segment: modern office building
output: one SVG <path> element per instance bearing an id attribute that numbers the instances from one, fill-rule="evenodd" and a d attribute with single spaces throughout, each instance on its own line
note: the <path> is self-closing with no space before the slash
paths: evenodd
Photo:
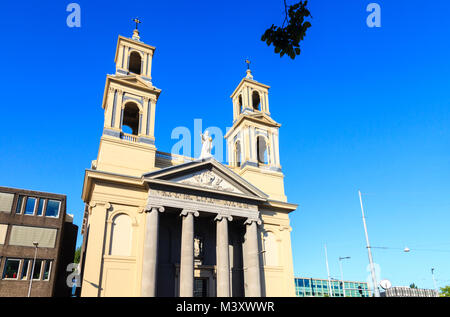
<path id="1" fill-rule="evenodd" d="M 345 297 L 372 297 L 372 292 L 369 288 L 367 283 L 365 282 L 344 281 L 344 285 L 342 285 L 342 281 L 333 279 L 330 282 L 326 279 L 302 278 L 295 278 L 296 297 L 344 297 L 344 291 L 345 293 Z"/>
<path id="2" fill-rule="evenodd" d="M 66 284 L 67 273 L 66 268 L 69 263 L 73 262 L 78 227 L 73 224 L 73 216 L 66 214 L 66 196 L 57 194 L 2 187 L 0 189 L 0 297 L 28 297 L 31 283 L 30 297 L 70 296 L 71 290 Z"/>

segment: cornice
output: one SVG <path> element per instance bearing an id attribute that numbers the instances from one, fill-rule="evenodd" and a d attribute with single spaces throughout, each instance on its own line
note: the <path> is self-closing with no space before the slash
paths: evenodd
<path id="1" fill-rule="evenodd" d="M 115 63 L 117 63 L 117 61 L 119 50 L 119 46 L 122 41 L 129 43 L 129 44 L 139 46 L 146 49 L 150 50 L 152 55 L 153 55 L 156 48 L 143 42 L 138 42 L 132 39 L 119 35 L 118 38 L 116 49 L 115 59 Z"/>
<path id="2" fill-rule="evenodd" d="M 226 134 L 223 138 L 228 138 L 232 133 L 238 129 L 240 125 L 245 124 L 243 125 L 248 125 L 248 121 L 252 122 L 253 123 L 260 124 L 271 127 L 279 128 L 282 126 L 269 117 L 272 122 L 264 121 L 264 119 L 258 118 L 245 114 L 241 114 L 231 128 Z M 265 117 L 264 113 L 262 117 Z"/>
<path id="3" fill-rule="evenodd" d="M 155 87 L 147 85 L 147 83 L 139 78 L 138 76 L 134 77 L 140 84 L 130 82 L 125 78 L 133 78 L 131 77 L 117 77 L 114 75 L 107 75 L 106 80 L 103 98 L 102 104 L 102 108 L 105 109 L 106 105 L 107 95 L 111 84 L 117 84 L 125 88 L 130 88 L 145 92 L 157 96 L 153 98 L 146 96 L 148 98 L 152 100 L 152 102 L 156 102 L 162 90 Z M 118 91 L 122 93 L 127 92 L 123 89 L 118 87 Z"/>
<path id="4" fill-rule="evenodd" d="M 230 98 L 233 98 L 237 92 L 245 82 L 256 85 L 256 86 L 260 86 L 261 88 L 270 89 L 270 86 L 263 84 L 251 79 L 244 77 L 240 82 L 236 88 L 231 95 Z"/>
<path id="5" fill-rule="evenodd" d="M 92 188 L 93 182 L 98 181 L 102 181 L 111 182 L 130 185 L 140 187 L 145 187 L 144 183 L 140 177 L 136 177 L 119 174 L 112 173 L 108 172 L 89 169 L 86 169 L 84 179 L 82 193 L 82 198 L 85 203 L 88 203 L 92 194 Z"/>

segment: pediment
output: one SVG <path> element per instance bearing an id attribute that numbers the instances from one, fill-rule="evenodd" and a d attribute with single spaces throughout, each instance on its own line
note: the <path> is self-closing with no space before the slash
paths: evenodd
<path id="1" fill-rule="evenodd" d="M 184 187 L 190 189 L 202 191 L 212 192 L 216 194 L 239 196 L 243 198 L 252 199 L 262 201 L 267 200 L 267 195 L 222 164 L 218 162 L 213 158 L 203 160 L 199 160 L 170 167 L 143 175 L 144 182 L 158 184 L 168 186 Z"/>
<path id="2" fill-rule="evenodd" d="M 278 126 L 279 124 L 267 115 L 263 113 L 256 113 L 248 115 L 252 118 L 255 119 L 256 119 L 266 124 Z"/>
<path id="3" fill-rule="evenodd" d="M 141 88 L 148 89 L 157 89 L 157 88 L 153 86 L 151 82 L 147 81 L 146 81 L 135 75 L 115 75 L 114 78 L 115 80 L 123 83 L 124 84 L 129 84 L 137 86 Z"/>
<path id="4" fill-rule="evenodd" d="M 222 191 L 243 194 L 242 190 L 240 190 L 222 177 L 212 171 L 208 169 L 205 169 L 170 180 L 176 183 L 191 185 L 201 187 Z"/>
<path id="5" fill-rule="evenodd" d="M 154 86 L 153 86 L 151 82 L 146 81 L 135 75 L 108 75 L 104 91 L 103 98 L 102 108 L 105 109 L 107 101 L 107 93 L 111 83 L 125 87 L 129 87 L 134 88 L 149 93 L 158 97 L 161 92 L 161 90 Z"/>

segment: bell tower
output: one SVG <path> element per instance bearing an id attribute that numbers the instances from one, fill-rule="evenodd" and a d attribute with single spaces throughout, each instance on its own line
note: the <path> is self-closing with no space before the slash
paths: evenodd
<path id="1" fill-rule="evenodd" d="M 281 170 L 279 154 L 278 132 L 281 125 L 272 119 L 269 109 L 269 91 L 270 87 L 253 79 L 253 76 L 249 66 L 250 62 L 246 61 L 248 65 L 246 75 L 241 81 L 231 96 L 233 107 L 233 126 L 225 136 L 228 150 L 228 160 L 230 167 L 234 168 L 236 172 L 270 196 L 271 199 L 282 201 L 287 201 L 284 191 L 284 177 Z"/>
<path id="2" fill-rule="evenodd" d="M 140 176 L 144 173 L 154 170 L 156 149 L 154 133 L 155 123 L 155 109 L 161 90 L 153 86 L 151 74 L 152 60 L 155 48 L 142 42 L 139 35 L 138 26 L 139 20 L 135 19 L 136 26 L 131 39 L 119 35 L 115 57 L 116 71 L 114 75 L 107 75 L 102 106 L 104 110 L 104 126 L 97 160 L 93 161 L 92 169 L 133 176 Z"/>

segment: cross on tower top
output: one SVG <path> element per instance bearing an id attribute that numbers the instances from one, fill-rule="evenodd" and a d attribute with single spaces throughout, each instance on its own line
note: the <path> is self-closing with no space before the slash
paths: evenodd
<path id="1" fill-rule="evenodd" d="M 246 78 L 253 79 L 253 77 L 251 73 L 250 66 L 251 63 L 250 60 L 246 59 L 245 61 L 247 64 Z"/>
<path id="2" fill-rule="evenodd" d="M 140 41 L 140 39 L 138 27 L 139 24 L 142 23 L 138 18 L 134 18 L 132 21 L 136 23 L 136 27 L 134 31 L 133 30 L 133 34 L 132 39 L 138 41 Z"/>
<path id="3" fill-rule="evenodd" d="M 136 23 L 136 30 L 138 30 L 138 25 L 142 23 L 138 18 L 134 18 L 133 21 L 134 22 Z"/>
<path id="4" fill-rule="evenodd" d="M 245 63 L 247 63 L 247 69 L 250 69 L 250 66 L 251 62 L 247 59 L 246 58 Z"/>

